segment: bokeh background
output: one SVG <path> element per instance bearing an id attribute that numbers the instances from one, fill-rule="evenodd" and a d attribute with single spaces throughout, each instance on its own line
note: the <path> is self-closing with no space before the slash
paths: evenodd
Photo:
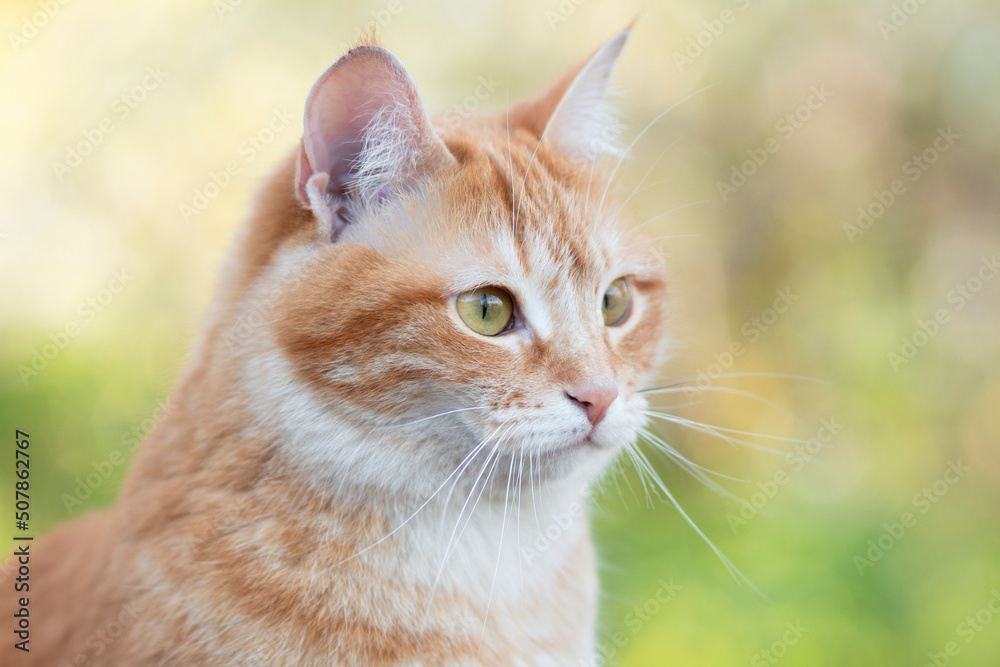
<path id="1" fill-rule="evenodd" d="M 0 303 L 0 421 L 4 430 L 25 429 L 32 437 L 34 530 L 40 531 L 113 502 L 136 442 L 152 427 L 191 346 L 228 242 L 248 210 L 257 181 L 299 141 L 302 104 L 313 81 L 371 21 L 410 69 L 432 111 L 501 111 L 507 101 L 535 93 L 641 12 L 616 78 L 627 143 L 662 111 L 685 100 L 646 131 L 622 167 L 619 188 L 625 196 L 641 184 L 629 207 L 670 259 L 676 342 L 664 384 L 702 377 L 701 389 L 659 395 L 665 413 L 762 437 L 663 422 L 656 428 L 684 457 L 732 479 L 715 478 L 731 498 L 712 490 L 646 446 L 647 456 L 689 516 L 763 594 L 738 581 L 662 494 L 648 501 L 630 465 L 598 495 L 594 524 L 604 565 L 600 643 L 607 665 L 1000 665 L 1000 660 L 1000 583 L 1000 265 L 1000 5 L 993 1 L 726 0 L 619 3 L 596 0 L 455 2 L 403 0 L 328 1 L 178 0 L 34 0 L 0 3 L 0 265 L 4 274 Z M 1 539 L 9 545 L 13 453 L 4 445 Z M 217 175 L 233 160 L 240 171 L 226 182 Z M 800 451 L 808 463 L 781 454 Z"/>

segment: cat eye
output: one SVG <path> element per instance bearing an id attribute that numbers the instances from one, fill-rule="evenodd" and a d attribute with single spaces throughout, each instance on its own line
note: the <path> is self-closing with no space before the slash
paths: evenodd
<path id="1" fill-rule="evenodd" d="M 513 300 L 509 293 L 499 288 L 488 286 L 459 294 L 457 298 L 457 309 L 461 319 L 474 331 L 485 336 L 495 336 L 508 330 L 513 321 Z"/>
<path id="2" fill-rule="evenodd" d="M 619 278 L 611 283 L 604 295 L 602 301 L 602 309 L 603 319 L 606 326 L 616 326 L 622 323 L 626 318 L 628 314 L 630 302 L 630 294 L 627 283 L 624 278 Z"/>

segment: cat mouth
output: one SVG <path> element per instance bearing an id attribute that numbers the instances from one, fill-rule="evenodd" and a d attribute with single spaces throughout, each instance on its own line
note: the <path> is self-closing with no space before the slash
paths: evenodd
<path id="1" fill-rule="evenodd" d="M 547 451 L 546 455 L 550 457 L 562 457 L 571 455 L 593 449 L 600 449 L 599 445 L 592 440 L 592 433 L 570 444 L 557 447 Z"/>

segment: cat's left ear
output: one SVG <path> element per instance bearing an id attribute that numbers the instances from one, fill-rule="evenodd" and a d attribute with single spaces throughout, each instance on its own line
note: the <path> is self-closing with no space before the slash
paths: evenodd
<path id="1" fill-rule="evenodd" d="M 610 78 L 631 31 L 630 27 L 611 38 L 587 60 L 574 68 L 537 97 L 513 106 L 510 111 L 510 119 L 512 123 L 525 127 L 562 152 L 576 158 L 591 159 L 602 153 L 615 153 L 614 109 L 607 100 Z"/>
<path id="2" fill-rule="evenodd" d="M 306 102 L 304 132 L 297 165 L 296 189 L 299 200 L 317 216 L 325 233 L 334 241 L 358 209 L 376 205 L 394 193 L 412 186 L 424 175 L 455 160 L 432 127 L 414 82 L 400 61 L 389 50 L 373 45 L 364 45 L 351 50 L 330 67 L 315 83 Z"/>

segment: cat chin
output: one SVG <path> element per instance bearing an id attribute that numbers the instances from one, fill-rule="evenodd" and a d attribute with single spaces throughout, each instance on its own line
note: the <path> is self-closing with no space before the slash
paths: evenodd
<path id="1" fill-rule="evenodd" d="M 612 443 L 592 440 L 589 436 L 581 441 L 568 445 L 530 454 L 533 459 L 533 473 L 540 481 L 551 481 L 580 476 L 591 479 L 600 474 L 624 446 L 624 443 Z"/>

